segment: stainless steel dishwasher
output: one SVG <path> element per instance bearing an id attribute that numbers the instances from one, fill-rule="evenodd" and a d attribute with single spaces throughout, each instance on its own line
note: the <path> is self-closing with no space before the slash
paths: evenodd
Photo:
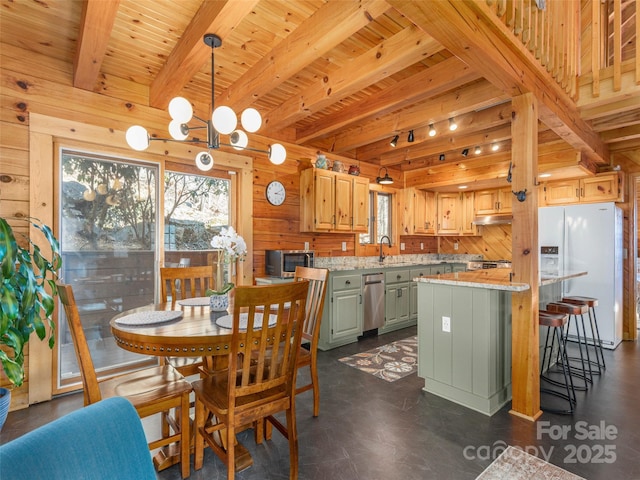
<path id="1" fill-rule="evenodd" d="M 385 316 L 385 292 L 384 273 L 376 273 L 363 275 L 363 301 L 364 305 L 363 312 L 363 335 L 368 334 L 376 334 L 378 328 L 384 326 Z"/>

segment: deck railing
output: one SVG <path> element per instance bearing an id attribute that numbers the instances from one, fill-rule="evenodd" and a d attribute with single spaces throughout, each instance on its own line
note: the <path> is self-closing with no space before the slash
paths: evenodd
<path id="1" fill-rule="evenodd" d="M 592 0 L 588 2 L 573 0 L 486 0 L 486 4 L 504 24 L 540 62 L 549 73 L 573 99 L 577 100 L 579 76 L 590 76 L 593 97 L 600 96 L 600 79 L 613 77 L 613 89 L 618 92 L 622 87 L 622 74 L 634 69 L 636 83 L 640 84 L 640 56 L 638 52 L 638 38 L 640 34 L 640 26 L 637 20 L 637 9 L 635 0 Z"/>

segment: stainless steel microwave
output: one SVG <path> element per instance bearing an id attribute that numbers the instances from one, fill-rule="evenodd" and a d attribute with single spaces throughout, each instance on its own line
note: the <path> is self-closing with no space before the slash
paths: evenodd
<path id="1" fill-rule="evenodd" d="M 284 278 L 289 277 L 294 277 L 296 266 L 309 267 L 314 267 L 314 252 L 307 250 L 266 250 L 265 255 L 265 266 L 266 274 L 271 276 Z"/>

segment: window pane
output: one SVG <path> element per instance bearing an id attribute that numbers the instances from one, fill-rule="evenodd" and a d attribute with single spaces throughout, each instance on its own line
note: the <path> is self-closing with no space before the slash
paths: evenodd
<path id="1" fill-rule="evenodd" d="M 392 238 L 391 224 L 392 225 L 391 203 L 392 195 L 385 193 L 377 193 L 377 209 L 376 230 L 376 241 L 380 242 L 381 238 L 386 235 L 390 238 Z"/>
<path id="2" fill-rule="evenodd" d="M 117 346 L 111 335 L 109 322 L 116 313 L 154 302 L 155 283 L 157 206 L 157 167 L 126 162 L 122 160 L 68 151 L 61 153 L 60 232 L 59 237 L 63 259 L 62 279 L 72 286 L 96 370 L 102 375 L 124 366 L 151 362 L 150 358 L 123 350 Z M 58 332 L 58 386 L 64 386 L 80 381 L 72 340 L 61 308 Z"/>
<path id="3" fill-rule="evenodd" d="M 208 255 L 211 251 L 211 239 L 220 231 L 221 227 L 231 225 L 231 179 L 196 175 L 167 171 L 164 180 L 164 196 L 165 230 L 164 234 L 165 266 L 205 265 L 212 263 Z"/>

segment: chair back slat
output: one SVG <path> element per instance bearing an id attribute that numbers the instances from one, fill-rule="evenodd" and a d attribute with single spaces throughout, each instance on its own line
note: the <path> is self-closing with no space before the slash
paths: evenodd
<path id="1" fill-rule="evenodd" d="M 295 390 L 295 374 L 297 354 L 302 332 L 309 285 L 308 280 L 288 284 L 235 287 L 233 303 L 233 329 L 229 360 L 228 382 L 230 405 L 234 405 L 240 398 L 255 394 L 263 401 L 271 396 L 293 395 Z M 246 316 L 246 329 L 241 330 L 241 317 Z"/>
<path id="2" fill-rule="evenodd" d="M 326 296 L 327 282 L 329 273 L 328 269 L 321 268 L 301 267 L 296 267 L 294 278 L 295 281 L 307 280 L 310 282 L 306 307 L 306 311 L 302 336 L 304 340 L 308 341 L 312 344 L 312 348 L 316 347 L 318 342 L 325 297 Z"/>
<path id="3" fill-rule="evenodd" d="M 79 314 L 72 287 L 58 282 L 57 286 L 60 299 L 65 311 L 68 325 L 72 338 L 78 364 L 81 371 L 81 375 L 84 389 L 84 401 L 85 405 L 96 403 L 102 399 L 98 380 L 94 365 Z"/>
<path id="4" fill-rule="evenodd" d="M 161 292 L 161 302 L 168 302 L 170 297 L 172 302 L 182 299 L 204 296 L 207 289 L 215 289 L 215 283 L 213 271 L 213 266 L 208 265 L 204 266 L 174 267 L 162 267 L 160 270 Z"/>

